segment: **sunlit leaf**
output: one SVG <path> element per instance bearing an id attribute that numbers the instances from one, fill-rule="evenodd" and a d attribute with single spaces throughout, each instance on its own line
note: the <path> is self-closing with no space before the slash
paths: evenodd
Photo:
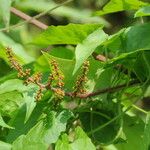
<path id="1" fill-rule="evenodd" d="M 100 44 L 106 40 L 108 36 L 107 37 L 107 33 L 106 35 L 103 30 L 99 29 L 97 29 L 97 30 L 90 34 L 84 41 L 77 45 L 75 53 L 76 61 L 75 67 L 73 73 L 74 75 L 76 72 L 80 67 L 83 63 L 92 53 Z"/>
<path id="2" fill-rule="evenodd" d="M 146 5 L 144 2 L 137 0 L 113 0 L 109 1 L 104 7 L 103 10 L 97 11 L 93 14 L 98 15 L 103 15 L 112 13 L 126 10 L 136 10 L 140 7 Z"/>
<path id="3" fill-rule="evenodd" d="M 61 26 L 49 26 L 49 28 L 41 34 L 34 39 L 33 43 L 37 45 L 48 46 L 48 45 L 61 44 L 71 44 L 75 45 L 81 42 L 91 33 L 95 30 L 101 27 L 102 29 L 102 25 L 98 24 L 67 24 L 69 25 Z"/>

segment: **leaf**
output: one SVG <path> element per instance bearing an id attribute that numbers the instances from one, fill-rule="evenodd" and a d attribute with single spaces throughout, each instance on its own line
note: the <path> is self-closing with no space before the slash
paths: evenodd
<path id="1" fill-rule="evenodd" d="M 149 6 L 145 6 L 141 8 L 136 12 L 134 16 L 135 18 L 138 17 L 150 16 L 150 6 L 148 5 Z"/>
<path id="2" fill-rule="evenodd" d="M 139 50 L 146 50 L 150 49 L 150 23 L 145 23 L 145 24 L 133 26 L 126 29 L 124 36 L 125 36 L 123 40 L 124 48 L 124 52 L 129 52 Z"/>
<path id="3" fill-rule="evenodd" d="M 70 146 L 68 136 L 67 134 L 64 134 L 60 137 L 62 138 L 59 138 L 56 144 L 55 149 L 56 150 L 65 150 L 63 149 L 68 150 L 73 150 L 71 148 L 71 144 Z"/>
<path id="4" fill-rule="evenodd" d="M 0 0 L 0 18 L 2 18 L 7 28 L 9 26 L 10 18 L 10 8 L 12 1 L 10 0 Z"/>
<path id="5" fill-rule="evenodd" d="M 135 149 L 142 150 L 148 150 L 143 148 L 144 145 L 143 144 L 144 124 L 144 123 L 141 119 L 137 117 L 125 116 L 124 119 L 124 123 L 123 130 L 126 136 L 127 141 L 124 143 L 119 144 L 115 145 L 119 150 L 131 150 Z"/>
<path id="6" fill-rule="evenodd" d="M 143 150 L 149 150 L 150 148 L 150 133 L 149 135 L 150 131 L 150 114 L 149 112 L 146 118 L 146 122 L 145 125 L 143 139 L 142 137 L 143 143 Z"/>
<path id="7" fill-rule="evenodd" d="M 36 105 L 36 103 L 33 93 L 32 96 L 28 96 L 25 92 L 24 97 L 24 98 L 26 105 L 26 111 L 25 124 L 27 122 L 33 111 Z"/>
<path id="8" fill-rule="evenodd" d="M 27 111 L 27 107 L 25 102 L 19 109 L 15 115 L 9 122 L 9 124 L 15 128 L 14 130 L 9 130 L 9 131 L 6 138 L 7 142 L 11 143 L 16 140 L 19 136 L 24 135 L 25 135 L 29 132 L 32 127 L 36 125 L 44 109 L 46 104 L 44 103 L 38 103 L 32 112 L 31 117 L 30 116 L 26 122 L 25 122 L 27 114 L 28 114 Z"/>
<path id="9" fill-rule="evenodd" d="M 127 10 L 136 10 L 140 8 L 140 7 L 145 5 L 147 4 L 138 0 L 112 0 L 110 1 L 104 6 L 103 10 L 97 11 L 93 14 L 98 15 L 104 15 L 116 12 Z"/>
<path id="10" fill-rule="evenodd" d="M 136 60 L 134 66 L 134 70 L 136 74 L 141 81 L 145 81 L 148 80 L 146 81 L 150 80 L 150 58 L 149 60 L 150 56 L 150 50 L 146 50 L 148 51 L 143 51 L 139 52 L 136 58 Z"/>
<path id="11" fill-rule="evenodd" d="M 35 106 L 35 104 L 34 104 L 31 106 L 30 106 L 32 103 L 26 102 L 32 99 L 32 102 L 34 101 L 34 97 L 33 93 L 34 93 L 36 88 L 38 88 L 35 85 L 25 86 L 21 80 L 17 79 L 11 79 L 13 80 L 8 80 L 2 84 L 0 86 L 0 110 L 3 116 L 4 113 L 7 116 L 12 117 L 13 114 L 14 116 L 15 111 L 19 109 L 24 103 L 27 103 L 27 118 L 25 119 L 29 118 L 30 115 Z"/>
<path id="12" fill-rule="evenodd" d="M 12 129 L 14 128 L 10 126 L 5 123 L 1 115 L 1 112 L 0 115 L 0 126 L 6 128 Z"/>
<path id="13" fill-rule="evenodd" d="M 0 141 L 0 149 L 3 150 L 11 150 L 12 148 L 12 146 L 8 143 L 6 143 L 2 141 Z"/>
<path id="14" fill-rule="evenodd" d="M 27 147 L 25 144 L 24 146 L 24 142 L 26 139 L 25 135 L 22 135 L 18 138 L 16 138 L 18 139 L 14 141 L 12 146 L 12 150 L 32 150 L 30 149 L 36 150 L 40 149 L 41 150 L 46 150 L 47 148 L 48 147 L 44 144 L 40 142 L 36 142 L 36 144 L 32 142 L 31 144 L 30 141 L 27 143 Z"/>
<path id="15" fill-rule="evenodd" d="M 0 108 L 1 114 L 6 116 L 11 117 L 15 114 L 16 110 L 18 110 L 20 106 L 24 103 L 23 98 L 21 93 L 17 91 L 12 91 L 10 92 L 5 93 L 1 94 L 0 95 Z"/>
<path id="16" fill-rule="evenodd" d="M 106 35 L 103 30 L 99 28 L 100 29 L 98 29 L 92 33 L 81 43 L 77 45 L 75 53 L 76 61 L 75 67 L 73 73 L 74 75 L 76 72 L 81 66 L 84 62 L 92 53 L 98 46 L 106 40 L 108 36 L 107 37 L 107 33 Z"/>
<path id="17" fill-rule="evenodd" d="M 22 80 L 16 79 L 11 79 L 13 80 L 8 80 L 5 82 L 1 84 L 0 85 L 0 94 L 7 93 L 8 92 L 15 91 L 22 92 L 27 91 L 32 87 L 26 86 L 24 85 Z"/>
<path id="18" fill-rule="evenodd" d="M 58 115 L 54 112 L 49 113 L 50 116 L 46 116 L 49 117 L 45 120 L 42 120 L 37 123 L 27 134 L 27 135 L 19 137 L 19 138 L 15 140 L 13 144 L 13 149 L 15 150 L 19 150 L 20 148 L 24 148 L 21 150 L 30 150 L 31 148 L 33 149 L 37 149 L 35 148 L 46 150 L 51 143 L 55 143 L 62 132 L 66 130 L 66 125 L 68 120 L 72 115 L 72 113 L 66 110 L 65 112 L 65 110 L 58 114 Z M 18 147 L 19 144 L 19 149 Z"/>
<path id="19" fill-rule="evenodd" d="M 73 50 L 68 49 L 64 47 L 58 47 L 51 49 L 52 50 L 48 53 L 51 55 L 55 57 L 58 57 L 59 58 L 72 60 L 74 58 L 74 54 Z"/>
<path id="20" fill-rule="evenodd" d="M 96 150 L 96 148 L 91 141 L 91 140 L 86 134 L 80 127 L 77 127 L 75 130 L 75 139 L 73 143 L 71 145 L 72 150 L 84 150 L 82 149 L 91 150 Z"/>
<path id="21" fill-rule="evenodd" d="M 107 99 L 102 99 L 101 101 L 99 97 L 97 97 L 97 101 L 95 98 L 95 103 L 93 103 L 90 107 L 90 108 L 88 106 L 84 108 L 81 107 L 77 112 L 79 112 L 79 117 L 82 124 L 83 128 L 86 133 L 88 133 L 89 137 L 96 142 L 96 144 L 106 145 L 111 144 L 117 140 L 120 137 L 122 129 L 122 118 L 119 118 L 115 121 L 105 126 L 106 122 L 107 123 L 112 119 L 117 116 L 121 113 L 121 108 L 120 104 L 112 101 L 109 97 L 109 95 L 107 95 Z M 91 111 L 90 109 L 91 107 L 92 109 Z"/>
<path id="22" fill-rule="evenodd" d="M 80 150 L 86 149 L 87 150 L 96 150 L 95 146 L 94 145 L 91 141 L 90 139 L 83 130 L 79 127 L 78 126 L 75 130 L 75 137 L 74 141 L 70 144 L 67 134 L 64 134 L 60 137 L 62 138 L 58 140 L 56 144 L 55 150 Z"/>
<path id="23" fill-rule="evenodd" d="M 101 27 L 102 29 L 102 25 L 98 24 L 67 24 L 69 25 L 61 26 L 51 26 L 41 34 L 35 38 L 35 40 L 33 42 L 34 44 L 43 46 L 47 46 L 57 44 L 71 44 L 75 45 L 79 43 L 83 40 L 91 33 L 95 30 Z"/>

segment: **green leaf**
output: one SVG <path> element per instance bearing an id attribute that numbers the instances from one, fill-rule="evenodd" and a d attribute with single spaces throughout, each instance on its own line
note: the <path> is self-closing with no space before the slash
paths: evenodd
<path id="1" fill-rule="evenodd" d="M 150 80 L 150 58 L 149 60 L 150 56 L 150 50 L 146 50 L 148 51 L 143 51 L 139 52 L 136 58 L 136 60 L 134 66 L 134 70 L 139 79 L 142 81 Z"/>
<path id="2" fill-rule="evenodd" d="M 17 91 L 12 91 L 10 92 L 5 93 L 1 94 L 0 95 L 0 108 L 1 114 L 7 116 L 12 117 L 16 111 L 17 110 L 19 109 L 24 102 L 23 103 L 23 98 L 21 93 Z"/>
<path id="3" fill-rule="evenodd" d="M 12 145 L 12 150 L 32 150 L 30 149 L 36 150 L 40 149 L 41 150 L 46 150 L 47 149 L 47 145 L 45 145 L 45 144 L 40 142 L 40 141 L 35 143 L 31 142 L 30 144 L 30 140 L 28 143 L 25 143 L 26 137 L 25 135 L 22 135 L 14 141 Z"/>
<path id="4" fill-rule="evenodd" d="M 16 150 L 20 150 L 18 149 L 20 148 L 23 148 L 23 150 L 30 150 L 32 147 L 32 149 L 36 149 L 37 147 L 40 149 L 46 150 L 51 143 L 55 143 L 62 132 L 66 130 L 66 125 L 68 120 L 72 115 L 72 113 L 66 110 L 65 110 L 58 114 L 58 115 L 54 112 L 50 112 L 46 118 L 38 122 L 27 134 L 27 135 L 19 137 L 16 141 L 14 141 L 13 145 L 13 149 Z M 21 146 L 18 148 L 18 146 L 19 145 Z"/>
<path id="5" fill-rule="evenodd" d="M 24 95 L 24 99 L 26 104 L 26 111 L 25 124 L 27 122 L 33 111 L 36 105 L 36 101 L 33 93 L 32 96 L 28 96 L 26 92 Z"/>
<path id="6" fill-rule="evenodd" d="M 1 115 L 1 112 L 0 115 L 0 126 L 6 128 L 12 129 L 14 128 L 10 126 L 5 123 Z"/>
<path id="7" fill-rule="evenodd" d="M 96 150 L 96 148 L 91 141 L 91 140 L 86 134 L 80 127 L 77 127 L 75 130 L 75 139 L 73 143 L 71 145 L 72 150 L 84 150 L 82 149 L 91 150 Z"/>
<path id="8" fill-rule="evenodd" d="M 12 0 L 0 0 L 0 18 L 2 18 L 7 28 L 9 26 L 10 18 L 10 8 Z"/>
<path id="9" fill-rule="evenodd" d="M 11 150 L 12 148 L 12 146 L 8 143 L 6 143 L 2 141 L 0 141 L 0 149 L 3 150 Z"/>
<path id="10" fill-rule="evenodd" d="M 36 125 L 41 115 L 42 114 L 46 104 L 42 103 L 38 103 L 34 109 L 31 115 L 31 117 L 29 117 L 29 119 L 25 122 L 27 114 L 28 114 L 27 111 L 27 107 L 25 102 L 19 109 L 16 114 L 17 115 L 13 116 L 9 122 L 9 124 L 15 128 L 14 130 L 9 130 L 9 131 L 6 138 L 7 140 L 7 142 L 11 143 L 16 140 L 19 136 L 24 135 L 25 135 L 29 132 L 32 127 Z"/>
<path id="11" fill-rule="evenodd" d="M 69 25 L 61 26 L 50 26 L 48 29 L 38 36 L 37 36 L 33 42 L 34 44 L 43 46 L 47 46 L 57 44 L 73 44 L 75 45 L 81 42 L 91 33 L 95 30 L 96 30 L 101 27 L 102 29 L 102 25 L 98 24 L 67 24 Z"/>
<path id="12" fill-rule="evenodd" d="M 55 149 L 56 150 L 65 150 L 63 149 L 68 150 L 73 150 L 71 148 L 71 144 L 70 146 L 68 136 L 67 134 L 63 134 L 60 139 L 59 138 L 56 144 Z"/>
<path id="13" fill-rule="evenodd" d="M 103 10 L 97 11 L 93 14 L 98 15 L 103 15 L 112 13 L 126 10 L 135 10 L 140 9 L 138 8 L 147 4 L 138 0 L 112 0 L 110 1 L 104 6 Z"/>
<path id="14" fill-rule="evenodd" d="M 74 51 L 66 48 L 64 47 L 58 47 L 51 49 L 52 50 L 48 53 L 51 55 L 55 57 L 59 57 L 59 58 L 72 60 L 74 57 Z"/>
<path id="15" fill-rule="evenodd" d="M 35 85 L 25 86 L 21 80 L 17 79 L 11 79 L 13 80 L 8 80 L 2 84 L 0 86 L 0 110 L 2 114 L 10 117 L 10 116 L 14 115 L 14 112 L 20 108 L 24 103 L 27 103 L 27 116 L 26 120 L 28 119 L 31 113 L 35 106 L 35 104 L 31 103 L 34 101 L 34 97 L 33 93 L 34 93 L 36 88 L 38 88 Z M 31 102 L 28 102 L 30 98 Z"/>
<path id="16" fill-rule="evenodd" d="M 100 28 L 98 29 L 92 33 L 81 43 L 77 45 L 75 53 L 76 61 L 75 67 L 73 73 L 74 75 L 78 69 L 79 69 L 84 62 L 92 53 L 98 46 L 106 40 L 108 36 L 104 32 L 104 31 Z"/>
<path id="17" fill-rule="evenodd" d="M 150 16 L 150 6 L 145 6 L 141 8 L 135 13 L 134 17 L 136 18 L 137 17 Z"/>
<path id="18" fill-rule="evenodd" d="M 91 150 L 96 150 L 96 148 L 93 143 L 92 143 L 90 139 L 83 130 L 79 127 L 78 126 L 75 130 L 75 138 L 74 140 L 70 145 L 68 137 L 66 134 L 64 134 L 60 137 L 62 138 L 58 140 L 56 144 L 55 150 L 84 150 L 82 149 Z"/>
<path id="19" fill-rule="evenodd" d="M 125 116 L 124 119 L 124 123 L 123 130 L 126 136 L 127 141 L 125 143 L 117 144 L 116 147 L 120 150 L 131 150 L 135 149 L 142 150 L 147 150 L 149 149 L 144 149 L 143 141 L 144 127 L 144 123 L 141 119 L 137 117 Z"/>
<path id="20" fill-rule="evenodd" d="M 107 99 L 100 100 L 100 99 L 98 96 L 96 101 L 96 98 L 94 103 L 88 109 L 88 106 L 84 108 L 81 107 L 78 112 L 79 112 L 79 117 L 83 127 L 84 131 L 86 131 L 91 139 L 95 141 L 98 144 L 106 145 L 111 144 L 117 140 L 120 137 L 122 129 L 122 118 L 119 118 L 115 121 L 105 126 L 106 122 L 107 123 L 113 118 L 117 116 L 121 113 L 121 108 L 120 104 L 112 101 L 109 97 L 109 95 L 107 95 Z M 89 109 L 92 108 L 92 110 Z M 108 133 L 110 134 L 107 134 Z"/>
<path id="21" fill-rule="evenodd" d="M 126 29 L 125 34 L 124 33 L 125 38 L 123 40 L 124 48 L 124 52 L 129 52 L 139 50 L 146 50 L 150 49 L 150 23 L 145 23 L 145 24 L 133 26 Z M 144 40 L 143 38 L 144 36 Z"/>
<path id="22" fill-rule="evenodd" d="M 146 121 L 144 130 L 143 143 L 143 150 L 149 150 L 150 148 L 150 133 L 149 135 L 150 131 L 150 114 L 149 112 L 146 118 Z"/>

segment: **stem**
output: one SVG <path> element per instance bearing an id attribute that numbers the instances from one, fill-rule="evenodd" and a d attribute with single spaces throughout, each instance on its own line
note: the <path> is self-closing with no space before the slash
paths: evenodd
<path id="1" fill-rule="evenodd" d="M 137 106 L 133 104 L 132 107 L 139 111 L 145 113 L 143 114 L 148 114 L 148 112 Z"/>
<path id="2" fill-rule="evenodd" d="M 13 7 L 10 8 L 11 13 L 12 13 L 21 18 L 27 21 L 31 19 L 31 18 L 33 18 L 28 15 L 17 9 Z M 38 27 L 38 28 L 43 29 L 47 29 L 48 27 L 48 26 L 41 22 L 35 19 L 33 19 L 29 22 L 31 23 Z"/>
<path id="3" fill-rule="evenodd" d="M 88 110 L 84 110 L 86 111 L 82 110 L 81 111 L 79 110 L 75 111 L 76 112 L 82 113 L 83 112 L 87 112 L 91 113 L 96 114 L 103 117 L 108 120 L 112 119 L 107 115 L 100 112 L 98 112 L 91 110 L 92 111 Z"/>
<path id="4" fill-rule="evenodd" d="M 135 81 L 131 81 L 131 82 L 120 85 L 113 87 L 102 89 L 98 90 L 94 92 L 83 94 L 78 94 L 76 97 L 84 99 L 85 98 L 91 97 L 106 93 L 112 93 L 122 89 L 126 87 L 127 86 L 132 86 L 136 85 L 140 83 L 138 80 L 133 80 Z M 73 94 L 74 93 L 69 92 L 71 93 L 67 92 L 66 93 L 65 92 L 66 96 L 71 96 L 72 98 Z"/>

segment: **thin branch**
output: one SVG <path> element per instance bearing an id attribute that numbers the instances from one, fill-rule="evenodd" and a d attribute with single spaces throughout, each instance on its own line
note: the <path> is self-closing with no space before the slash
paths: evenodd
<path id="1" fill-rule="evenodd" d="M 128 86 L 133 86 L 138 84 L 141 83 L 137 80 L 133 80 L 135 81 L 132 81 L 127 84 L 125 84 L 127 83 L 123 84 L 113 87 L 107 88 L 98 90 L 94 92 L 83 94 L 78 94 L 76 97 L 84 99 L 86 98 L 95 96 L 106 93 L 112 93 L 120 90 L 127 86 L 130 87 Z M 66 93 L 66 96 L 72 96 L 74 95 L 70 92 L 71 93 Z"/>
<path id="2" fill-rule="evenodd" d="M 37 19 L 45 15 L 50 12 L 51 12 L 60 7 L 69 3 L 73 1 L 74 0 L 68 0 L 56 6 L 41 13 L 35 16 L 30 18 L 30 19 L 27 20 L 14 25 L 1 29 L 0 28 L 0 32 L 3 31 L 10 31 L 8 30 L 13 29 L 17 27 L 18 27 L 27 23 L 29 23 L 33 20 Z"/>
<path id="3" fill-rule="evenodd" d="M 12 13 L 21 18 L 27 21 L 30 20 L 32 20 L 28 23 L 31 23 L 38 27 L 38 28 L 43 29 L 47 29 L 48 27 L 48 26 L 41 22 L 35 19 L 31 19 L 32 17 L 15 8 L 13 7 L 10 8 L 11 13 Z"/>

